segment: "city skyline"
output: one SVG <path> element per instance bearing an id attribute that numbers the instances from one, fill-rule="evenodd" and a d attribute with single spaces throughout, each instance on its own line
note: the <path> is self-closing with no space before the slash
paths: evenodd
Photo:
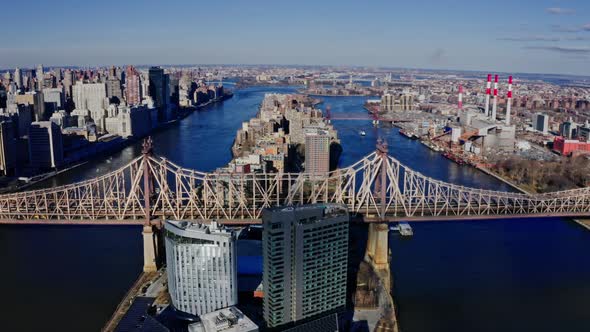
<path id="1" fill-rule="evenodd" d="M 579 310 L 590 305 L 590 269 L 585 254 L 590 249 L 590 48 L 590 4 L 577 0 L 469 2 L 465 0 L 372 1 L 272 2 L 267 0 L 211 2 L 176 0 L 162 4 L 153 0 L 48 3 L 35 0 L 4 4 L 3 23 L 13 30 L 0 36 L 0 234 L 4 267 L 3 328 L 12 331 L 172 331 L 214 332 L 303 331 L 402 331 L 543 330 L 590 331 L 590 312 Z M 538 312 L 551 313 L 539 321 Z"/>
<path id="2" fill-rule="evenodd" d="M 372 3 L 367 10 L 359 11 L 357 3 L 348 2 L 330 3 L 300 3 L 296 5 L 266 2 L 256 6 L 239 2 L 208 4 L 206 13 L 198 4 L 183 0 L 161 9 L 156 2 L 115 3 L 110 1 L 68 6 L 69 1 L 58 7 L 36 1 L 26 4 L 12 3 L 5 5 L 8 12 L 23 12 L 34 6 L 30 22 L 41 22 L 48 17 L 68 17 L 68 20 L 52 21 L 51 28 L 40 29 L 37 23 L 23 25 L 17 15 L 5 18 L 6 25 L 23 27 L 17 32 L 0 37 L 0 68 L 28 67 L 40 62 L 47 66 L 91 66 L 135 64 L 262 64 L 339 65 L 468 70 L 484 70 L 508 72 L 569 74 L 590 75 L 590 70 L 584 66 L 590 55 L 590 21 L 584 18 L 590 10 L 590 5 L 581 1 L 525 1 L 517 4 L 501 0 L 494 3 L 474 3 L 461 0 L 450 6 L 430 0 L 417 3 L 392 4 L 382 1 Z M 88 13 L 105 19 L 88 22 Z M 130 13 L 118 19 L 119 13 Z"/>

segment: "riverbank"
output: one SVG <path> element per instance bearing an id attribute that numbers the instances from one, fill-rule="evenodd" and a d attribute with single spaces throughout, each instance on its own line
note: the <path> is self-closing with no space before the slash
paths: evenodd
<path id="1" fill-rule="evenodd" d="M 478 170 L 503 182 L 522 193 L 530 195 L 534 195 L 531 192 L 519 186 L 510 180 L 505 178 L 486 168 L 481 166 L 473 166 Z"/>
<path id="2" fill-rule="evenodd" d="M 101 330 L 101 332 L 113 332 L 131 307 L 136 297 L 141 296 L 146 296 L 156 298 L 155 305 L 164 306 L 168 305 L 168 298 L 167 293 L 163 295 L 163 292 L 167 292 L 167 287 L 165 286 L 166 276 L 165 268 L 155 272 L 142 272 L 138 278 L 123 298 L 116 308 L 113 314 Z"/>

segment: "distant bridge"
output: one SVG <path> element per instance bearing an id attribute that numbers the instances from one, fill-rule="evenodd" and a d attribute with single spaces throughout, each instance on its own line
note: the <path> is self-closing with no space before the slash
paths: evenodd
<path id="1" fill-rule="evenodd" d="M 389 114 L 382 115 L 374 112 L 361 113 L 355 112 L 350 113 L 338 112 L 335 113 L 331 112 L 331 108 L 328 106 L 325 111 L 324 118 L 329 121 L 334 120 L 343 120 L 364 121 L 383 122 L 396 123 L 405 122 L 410 122 L 411 120 L 393 117 Z"/>

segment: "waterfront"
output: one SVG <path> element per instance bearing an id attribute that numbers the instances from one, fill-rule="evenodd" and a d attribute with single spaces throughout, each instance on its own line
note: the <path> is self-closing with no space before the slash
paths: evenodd
<path id="1" fill-rule="evenodd" d="M 406 241 L 392 236 L 392 270 L 394 274 L 394 292 L 403 331 L 480 330 L 507 330 L 508 322 L 521 321 L 518 330 L 532 329 L 555 330 L 567 326 L 569 331 L 588 331 L 590 315 L 581 310 L 590 304 L 589 289 L 585 282 L 590 276 L 589 260 L 584 254 L 590 250 L 590 234 L 578 226 L 555 218 L 542 220 L 477 221 L 415 223 L 415 237 Z M 70 319 L 70 325 L 59 329 L 65 331 L 98 330 L 110 315 L 121 298 L 140 272 L 142 261 L 139 227 L 123 227 L 81 226 L 73 227 L 3 226 L 0 230 L 2 257 L 11 273 L 0 277 L 2 284 L 12 286 L 1 306 L 3 324 L 10 329 L 22 331 L 51 326 L 59 326 L 63 316 L 75 311 L 77 319 Z M 293 92 L 295 88 L 254 87 L 236 91 L 234 97 L 222 104 L 212 105 L 192 114 L 177 125 L 154 135 L 155 152 L 184 167 L 208 171 L 224 165 L 231 159 L 230 148 L 240 124 L 255 115 L 265 92 Z M 509 186 L 473 168 L 457 165 L 419 143 L 400 136 L 395 128 L 373 128 L 370 121 L 335 120 L 334 124 L 342 141 L 343 151 L 340 166 L 350 165 L 374 150 L 377 136 L 386 138 L 390 154 L 408 166 L 429 176 L 442 180 L 474 187 L 503 190 L 512 190 Z M 138 144 L 127 148 L 104 161 L 92 162 L 40 184 L 45 186 L 65 184 L 106 173 L 123 165 L 141 153 Z M 325 97 L 321 108 L 330 105 L 333 113 L 365 112 L 362 107 L 365 97 Z M 557 308 L 559 314 L 538 324 L 534 323 L 548 310 Z M 43 312 L 42 319 L 26 319 L 38 311 Z M 366 137 L 359 136 L 359 130 L 366 130 Z"/>

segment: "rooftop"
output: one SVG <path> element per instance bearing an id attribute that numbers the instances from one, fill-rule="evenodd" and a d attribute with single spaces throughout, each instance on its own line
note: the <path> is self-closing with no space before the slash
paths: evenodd
<path id="1" fill-rule="evenodd" d="M 200 316 L 201 322 L 189 325 L 189 332 L 251 332 L 258 331 L 258 326 L 254 323 L 238 309 L 232 306 L 209 313 Z"/>
<path id="2" fill-rule="evenodd" d="M 165 229 L 169 231 L 178 235 L 191 237 L 191 235 L 197 236 L 199 235 L 212 234 L 220 236 L 225 236 L 229 237 L 233 236 L 233 232 L 222 225 L 219 225 L 217 222 L 213 221 L 207 224 L 198 222 L 182 221 L 166 220 L 165 225 Z"/>

